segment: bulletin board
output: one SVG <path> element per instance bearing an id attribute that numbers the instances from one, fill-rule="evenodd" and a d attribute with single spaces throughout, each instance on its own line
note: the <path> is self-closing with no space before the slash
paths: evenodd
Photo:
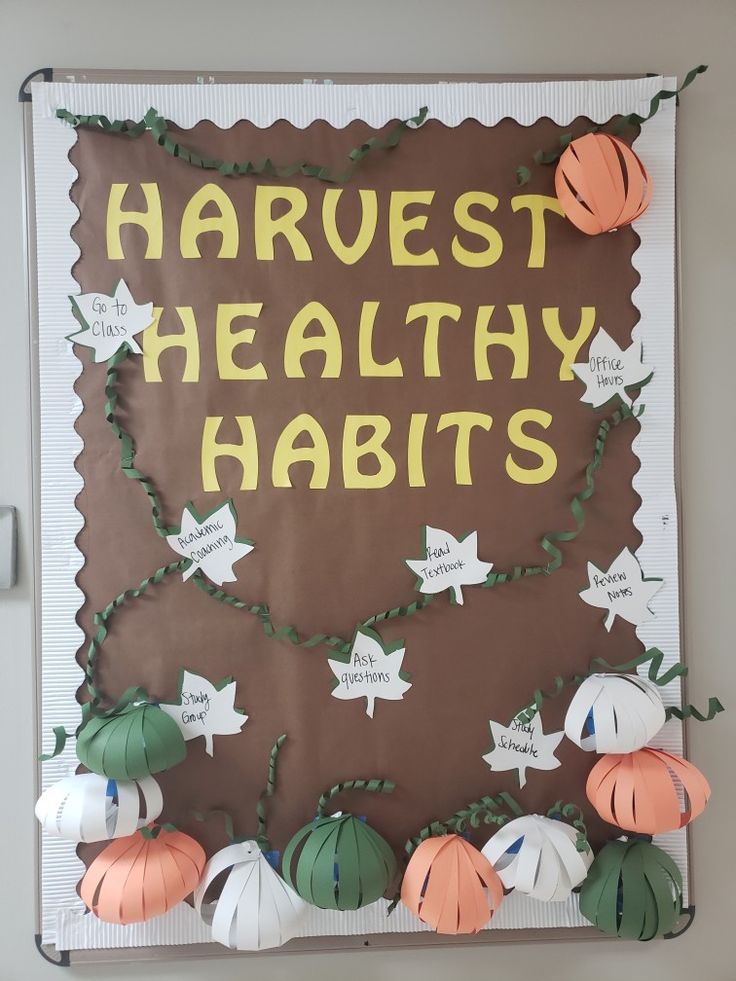
<path id="1" fill-rule="evenodd" d="M 103 781 L 108 806 L 85 829 L 87 803 L 74 804 L 75 837 L 59 833 L 76 789 L 40 813 L 39 934 L 46 954 L 76 959 L 275 948 L 247 933 L 263 911 L 234 912 L 227 943 L 212 944 L 220 877 L 198 906 L 196 884 L 170 908 L 162 884 L 138 902 L 161 915 L 126 918 L 125 877 L 105 916 L 106 848 L 123 848 L 113 829 L 126 775 L 135 781 L 135 808 L 157 810 L 141 854 L 178 834 L 203 890 L 200 862 L 249 840 L 262 864 L 261 898 L 272 873 L 299 894 L 300 918 L 281 935 L 284 949 L 601 936 L 581 910 L 580 877 L 546 903 L 474 863 L 487 918 L 463 931 L 464 913 L 444 910 L 457 929 L 434 931 L 428 891 L 440 865 L 422 867 L 412 909 L 410 864 L 423 846 L 458 848 L 458 870 L 522 814 L 559 818 L 586 865 L 625 825 L 589 800 L 591 766 L 605 759 L 603 722 L 577 703 L 601 673 L 630 682 L 649 707 L 625 700 L 612 706 L 622 760 L 624 714 L 660 754 L 683 754 L 683 714 L 676 478 L 675 100 L 655 97 L 678 86 L 672 78 L 554 79 L 188 76 L 58 72 L 32 86 L 30 194 L 38 371 L 39 750 L 50 757 L 41 767 L 40 792 L 88 771 Z M 632 116 L 612 159 L 626 171 L 627 220 L 598 235 L 571 220 L 582 198 L 574 167 L 559 185 L 567 147 L 582 136 L 600 142 L 619 119 Z M 354 855 L 337 851 L 327 885 L 304 868 L 322 819 L 348 822 Z M 672 929 L 689 903 L 687 829 L 653 834 L 682 879 Z M 640 214 L 630 210 L 635 179 L 642 183 Z M 358 877 L 352 900 L 338 867 Z M 684 781 L 693 814 L 699 792 Z"/>

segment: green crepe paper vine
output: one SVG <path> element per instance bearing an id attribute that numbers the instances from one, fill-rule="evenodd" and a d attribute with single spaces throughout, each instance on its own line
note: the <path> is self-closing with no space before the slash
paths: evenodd
<path id="1" fill-rule="evenodd" d="M 283 178 L 290 178 L 298 174 L 332 184 L 343 184 L 350 180 L 362 160 L 373 151 L 394 149 L 400 143 L 405 131 L 411 127 L 418 128 L 424 123 L 428 113 L 428 107 L 422 107 L 414 117 L 400 121 L 383 140 L 374 135 L 348 153 L 350 162 L 344 170 L 333 173 L 325 166 L 301 160 L 287 165 L 275 165 L 269 157 L 256 161 L 226 161 L 216 158 L 205 158 L 176 141 L 169 135 L 167 122 L 154 108 L 150 108 L 141 121 L 132 124 L 122 120 L 110 120 L 102 115 L 76 115 L 65 109 L 57 109 L 56 116 L 75 128 L 84 127 L 137 139 L 146 132 L 150 132 L 156 143 L 170 155 L 202 170 L 216 171 L 227 177 L 250 175 Z"/>
<path id="2" fill-rule="evenodd" d="M 91 717 L 106 718 L 123 713 L 132 703 L 140 701 L 148 701 L 148 694 L 145 689 L 139 686 L 129 687 L 111 708 L 101 709 L 99 704 L 105 700 L 105 696 L 97 686 L 95 679 L 96 667 L 102 646 L 108 634 L 108 623 L 117 611 L 129 600 L 141 597 L 151 585 L 159 584 L 166 576 L 185 568 L 188 560 L 184 559 L 159 568 L 150 576 L 142 580 L 136 587 L 123 591 L 101 611 L 94 614 L 93 621 L 98 628 L 90 641 L 86 666 L 84 670 L 87 690 L 92 700 L 82 705 L 82 721 L 74 733 L 69 733 L 61 726 L 53 728 L 55 739 L 54 749 L 50 753 L 40 755 L 38 760 L 45 762 L 61 754 L 65 747 L 67 739 L 79 734 Z"/>
<path id="3" fill-rule="evenodd" d="M 672 98 L 678 98 L 679 94 L 691 84 L 697 76 L 707 71 L 708 65 L 699 65 L 688 72 L 681 86 L 675 90 L 662 89 L 652 97 L 647 115 L 643 116 L 633 113 L 618 118 L 611 128 L 611 132 L 615 135 L 620 135 L 628 128 L 634 126 L 640 126 L 651 118 L 658 112 L 662 102 Z M 533 157 L 534 163 L 538 165 L 547 165 L 555 163 L 573 140 L 573 134 L 569 132 L 561 135 L 559 139 L 558 147 L 550 151 L 538 150 Z M 528 167 L 521 165 L 516 170 L 517 185 L 522 186 L 531 180 L 531 171 Z M 596 126 L 586 132 L 595 133 L 604 131 L 604 126 Z"/>
<path id="4" fill-rule="evenodd" d="M 117 367 L 127 359 L 131 352 L 128 345 L 124 344 L 107 362 L 107 368 L 105 390 L 105 417 L 120 445 L 120 467 L 125 476 L 138 482 L 144 490 L 149 500 L 154 528 L 159 536 L 163 538 L 173 533 L 173 529 L 166 527 L 162 520 L 162 507 L 152 482 L 135 467 L 136 448 L 132 437 L 118 422 L 116 414 L 119 398 L 117 386 L 118 378 Z"/>
<path id="5" fill-rule="evenodd" d="M 559 675 L 554 678 L 550 690 L 535 689 L 531 701 L 513 716 L 527 725 L 541 709 L 544 702 L 558 697 L 565 688 L 573 686 L 577 687 L 593 674 L 601 670 L 605 672 L 622 673 L 634 671 L 643 664 L 649 664 L 647 678 L 659 687 L 665 686 L 677 677 L 684 677 L 688 672 L 688 668 L 678 662 L 661 674 L 659 673 L 663 663 L 664 655 L 659 648 L 650 648 L 632 660 L 618 664 L 610 664 L 606 659 L 599 657 L 592 659 L 586 673 L 581 675 L 577 674 L 565 679 Z M 666 722 L 673 717 L 683 720 L 691 717 L 703 722 L 711 720 L 725 709 L 717 698 L 709 698 L 707 714 L 703 714 L 692 705 L 688 704 L 680 708 L 672 706 L 665 710 Z"/>
<path id="6" fill-rule="evenodd" d="M 576 845 L 576 849 L 580 852 L 585 852 L 590 851 L 590 846 L 588 840 L 587 828 L 582 810 L 575 803 L 564 803 L 558 800 L 547 812 L 547 817 L 555 819 L 568 819 L 572 818 L 571 824 L 577 832 Z"/>
<path id="7" fill-rule="evenodd" d="M 333 798 L 345 791 L 354 790 L 360 790 L 369 792 L 389 794 L 395 790 L 395 785 L 392 781 L 374 778 L 369 780 L 359 779 L 342 782 L 335 785 L 320 796 L 317 807 L 317 815 L 319 820 L 328 816 L 326 810 L 328 805 Z"/>
<path id="8" fill-rule="evenodd" d="M 233 819 L 230 813 L 223 809 L 213 809 L 205 813 L 194 811 L 193 815 L 197 821 L 203 822 L 214 816 L 223 816 L 226 834 L 231 844 L 239 844 L 253 839 L 264 853 L 270 851 L 270 843 L 267 833 L 267 813 L 265 802 L 274 796 L 276 786 L 277 766 L 277 759 L 280 750 L 287 738 L 286 734 L 282 734 L 276 741 L 270 752 L 266 785 L 260 795 L 256 805 L 256 811 L 258 823 L 257 832 L 254 840 L 252 836 L 236 836 Z"/>

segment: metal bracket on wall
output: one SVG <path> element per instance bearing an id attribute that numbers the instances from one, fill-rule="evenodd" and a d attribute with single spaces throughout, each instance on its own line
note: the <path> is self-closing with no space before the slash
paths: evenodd
<path id="1" fill-rule="evenodd" d="M 19 88 L 18 95 L 18 102 L 32 102 L 32 97 L 31 92 L 27 88 L 33 80 L 40 80 L 36 77 L 41 75 L 44 82 L 51 82 L 53 79 L 53 68 L 42 68 L 33 71 L 24 79 Z"/>

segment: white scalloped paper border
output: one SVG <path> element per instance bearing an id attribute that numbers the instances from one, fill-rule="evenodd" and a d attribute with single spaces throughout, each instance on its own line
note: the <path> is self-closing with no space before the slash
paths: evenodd
<path id="1" fill-rule="evenodd" d="M 32 85 L 39 304 L 41 467 L 42 617 L 42 731 L 45 737 L 55 724 L 75 728 L 79 711 L 74 695 L 81 678 L 75 655 L 84 637 L 75 620 L 83 598 L 74 580 L 83 562 L 74 540 L 83 523 L 74 501 L 83 484 L 73 465 L 82 444 L 73 427 L 82 406 L 72 387 L 81 369 L 65 337 L 75 326 L 66 297 L 78 289 L 70 273 L 80 251 L 69 234 L 79 214 L 68 196 L 77 173 L 67 158 L 76 134 L 54 118 L 57 107 L 83 114 L 102 113 L 112 118 L 140 118 L 151 105 L 186 128 L 205 118 L 224 128 L 246 117 L 261 128 L 283 118 L 302 128 L 321 118 L 340 128 L 359 118 L 378 128 L 393 119 L 413 116 L 422 104 L 430 107 L 429 116 L 453 127 L 469 117 L 489 126 L 508 116 L 527 126 L 545 116 L 564 126 L 581 114 L 601 123 L 616 114 L 644 113 L 653 94 L 663 87 L 674 88 L 676 79 L 654 77 L 629 80 L 551 82 L 378 84 L 374 85 L 263 84 L 229 85 L 145 85 L 38 83 Z M 642 243 L 633 260 L 642 280 L 632 297 L 642 316 L 633 334 L 645 341 L 644 359 L 657 368 L 645 392 L 648 407 L 634 447 L 642 465 L 633 482 L 643 501 L 634 521 L 644 540 L 638 554 L 647 575 L 663 575 L 666 585 L 655 598 L 656 620 L 637 631 L 644 643 L 664 649 L 666 665 L 679 660 L 679 625 L 677 516 L 674 483 L 674 102 L 665 102 L 657 116 L 645 125 L 636 147 L 647 162 L 655 190 L 651 206 L 636 226 Z M 208 939 L 187 906 L 148 923 L 116 928 L 85 914 L 74 890 L 83 870 L 72 844 L 43 837 L 41 889 L 43 941 L 67 950 L 201 943 Z M 426 928 L 400 906 L 388 920 L 380 904 L 349 914 L 313 910 L 303 936 L 356 936 L 386 932 L 421 932 Z M 494 919 L 491 929 L 585 926 L 574 899 L 565 904 L 542 904 L 512 893 Z M 43 788 L 74 770 L 76 761 L 72 748 L 43 767 Z M 687 874 L 686 837 L 682 831 L 662 841 Z M 665 729 L 665 748 L 682 751 L 682 726 L 674 721 Z M 675 683 L 664 692 L 668 703 L 677 703 L 680 687 Z"/>

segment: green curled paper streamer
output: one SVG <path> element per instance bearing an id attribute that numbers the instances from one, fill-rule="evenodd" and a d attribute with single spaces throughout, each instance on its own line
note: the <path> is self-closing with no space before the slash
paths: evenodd
<path id="1" fill-rule="evenodd" d="M 372 616 L 362 622 L 361 626 L 370 627 L 378 623 L 390 620 L 396 618 L 408 618 L 419 612 L 429 605 L 434 599 L 434 594 L 425 594 L 419 599 L 403 607 L 399 606 Z"/>
<path id="2" fill-rule="evenodd" d="M 125 476 L 138 482 L 144 490 L 149 500 L 154 527 L 158 535 L 163 538 L 172 533 L 173 529 L 168 528 L 162 521 L 162 507 L 153 484 L 151 480 L 135 468 L 136 447 L 132 436 L 124 430 L 117 420 L 116 413 L 119 398 L 117 388 L 118 375 L 117 368 L 130 355 L 130 348 L 124 344 L 120 350 L 107 361 L 107 369 L 105 391 L 105 417 L 116 437 L 120 442 L 120 467 Z"/>
<path id="3" fill-rule="evenodd" d="M 148 840 L 154 840 L 159 837 L 162 830 L 169 832 L 175 832 L 179 830 L 175 825 L 169 822 L 162 822 L 164 823 L 154 825 L 150 827 L 143 827 L 139 829 L 141 835 Z"/>
<path id="4" fill-rule="evenodd" d="M 302 160 L 286 165 L 276 165 L 268 157 L 257 161 L 249 160 L 230 162 L 215 158 L 203 157 L 176 141 L 169 135 L 167 122 L 154 108 L 150 108 L 141 121 L 133 124 L 120 120 L 112 121 L 102 115 L 76 115 L 65 109 L 57 109 L 56 116 L 75 128 L 84 127 L 137 139 L 147 131 L 151 133 L 156 143 L 170 155 L 202 170 L 216 171 L 225 176 L 261 175 L 269 177 L 290 178 L 298 174 L 332 184 L 344 184 L 351 178 L 362 160 L 373 151 L 394 149 L 399 144 L 404 133 L 411 126 L 417 128 L 423 124 L 428 114 L 428 107 L 422 107 L 414 117 L 400 121 L 383 140 L 374 135 L 348 153 L 349 165 L 342 171 L 333 174 L 327 167 Z"/>
<path id="5" fill-rule="evenodd" d="M 523 707 L 514 717 L 525 723 L 529 723 L 541 709 L 543 702 L 557 697 L 567 686 L 578 686 L 591 675 L 602 669 L 607 672 L 625 673 L 633 671 L 641 665 L 649 663 L 647 678 L 659 687 L 665 686 L 677 677 L 686 676 L 688 668 L 678 662 L 661 674 L 659 672 L 662 665 L 664 656 L 659 648 L 650 648 L 632 660 L 618 664 L 610 664 L 606 659 L 599 657 L 592 659 L 586 673 L 582 675 L 574 675 L 567 680 L 558 675 L 553 680 L 554 689 L 547 691 L 536 689 L 533 694 L 531 703 Z M 681 710 L 673 710 L 667 718 Z M 697 718 L 690 706 L 691 713 Z"/>
<path id="6" fill-rule="evenodd" d="M 286 734 L 282 734 L 276 741 L 271 751 L 269 758 L 267 780 L 266 785 L 257 802 L 256 809 L 258 822 L 257 841 L 263 851 L 268 851 L 270 847 L 267 831 L 267 817 L 265 801 L 274 795 L 276 783 L 276 766 L 278 754 L 287 737 Z"/>
<path id="7" fill-rule="evenodd" d="M 322 795 L 318 801 L 317 812 L 319 818 L 326 817 L 326 808 L 329 802 L 336 796 L 347 790 L 360 790 L 370 792 L 390 794 L 395 790 L 395 784 L 391 781 L 379 779 L 373 779 L 367 780 L 357 779 L 336 784 Z"/>
<path id="8" fill-rule="evenodd" d="M 547 812 L 547 817 L 554 818 L 563 818 L 572 819 L 571 823 L 578 833 L 576 840 L 576 849 L 581 852 L 586 851 L 590 851 L 590 846 L 588 840 L 587 828 L 582 810 L 575 803 L 564 803 L 558 800 Z"/>
<path id="9" fill-rule="evenodd" d="M 608 842 L 596 856 L 581 887 L 580 896 L 580 913 L 604 933 L 628 939 L 647 941 L 671 932 L 681 913 L 683 884 L 681 874 L 675 862 L 661 849 L 649 842 L 640 840 L 618 841 Z"/>
<path id="10" fill-rule="evenodd" d="M 544 534 L 540 542 L 540 546 L 552 559 L 546 566 L 515 567 L 512 573 L 503 573 L 491 572 L 486 581 L 482 584 L 485 588 L 531 576 L 542 574 L 548 575 L 560 568 L 563 563 L 563 554 L 556 543 L 568 543 L 578 537 L 585 525 L 583 504 L 591 498 L 595 491 L 594 475 L 602 465 L 609 431 L 628 419 L 639 418 L 644 408 L 633 411 L 623 403 L 620 408 L 614 411 L 609 418 L 602 420 L 597 431 L 594 444 L 594 455 L 585 470 L 585 488 L 574 496 L 569 506 L 577 527 L 571 531 L 555 531 Z"/>
<path id="11" fill-rule="evenodd" d="M 693 718 L 700 722 L 705 722 L 712 721 L 716 715 L 726 710 L 717 697 L 710 697 L 707 712 L 704 716 L 697 708 L 690 704 L 685 705 L 680 708 L 673 706 L 667 708 L 665 713 L 667 722 L 674 717 L 682 721 L 688 718 Z"/>
<path id="12" fill-rule="evenodd" d="M 53 728 L 55 743 L 53 751 L 49 753 L 37 756 L 40 762 L 46 762 L 56 757 L 62 753 L 65 747 L 68 738 L 71 738 L 73 734 L 67 733 L 64 726 L 58 726 Z"/>
<path id="13" fill-rule="evenodd" d="M 509 816 L 498 812 L 504 805 L 511 813 L 513 817 L 521 817 L 526 813 L 513 796 L 504 791 L 495 796 L 485 796 L 472 802 L 445 820 L 432 822 L 423 828 L 414 836 L 406 841 L 404 847 L 405 859 L 408 860 L 420 843 L 429 838 L 443 835 L 449 832 L 462 834 L 468 827 L 477 828 L 482 824 L 494 824 L 501 826 L 509 820 Z"/>
<path id="14" fill-rule="evenodd" d="M 322 644 L 347 655 L 351 646 L 347 641 L 334 635 L 318 634 L 302 639 L 294 627 L 288 625 L 276 628 L 273 625 L 269 608 L 264 604 L 249 604 L 208 583 L 198 569 L 191 578 L 198 588 L 220 602 L 258 617 L 266 636 L 275 640 L 283 639 L 295 646 L 310 649 Z"/>
<path id="15" fill-rule="evenodd" d="M 198 821 L 203 823 L 213 817 L 222 817 L 224 821 L 225 832 L 228 839 L 231 844 L 238 844 L 248 839 L 239 837 L 235 835 L 234 822 L 231 814 L 226 810 L 219 808 L 215 808 L 204 812 L 196 811 L 192 811 L 192 816 Z"/>
<path id="16" fill-rule="evenodd" d="M 697 76 L 707 71 L 707 65 L 699 65 L 688 72 L 681 86 L 675 90 L 662 89 L 652 97 L 647 115 L 643 116 L 633 113 L 619 118 L 612 128 L 613 135 L 619 135 L 631 126 L 640 126 L 654 116 L 658 111 L 662 102 L 671 98 L 675 98 L 694 81 Z M 558 147 L 550 151 L 538 150 L 533 156 L 534 163 L 538 165 L 547 165 L 557 162 L 562 154 L 572 141 L 573 136 L 570 132 L 560 135 Z M 526 166 L 518 166 L 516 172 L 517 184 L 522 185 L 527 183 L 532 175 Z M 598 126 L 586 132 L 595 133 L 606 131 L 604 126 Z"/>
<path id="17" fill-rule="evenodd" d="M 141 597 L 150 586 L 159 584 L 166 576 L 178 571 L 183 571 L 188 561 L 184 559 L 159 568 L 150 576 L 142 580 L 136 587 L 123 591 L 102 610 L 94 615 L 94 622 L 97 627 L 97 631 L 90 641 L 85 672 L 87 687 L 93 701 L 85 706 L 85 710 L 92 715 L 100 715 L 105 714 L 98 709 L 98 705 L 105 697 L 96 684 L 95 678 L 97 661 L 103 644 L 108 634 L 108 623 L 115 613 L 129 600 Z M 134 699 L 135 693 L 140 693 L 141 698 L 146 699 L 147 695 L 142 689 L 136 688 L 130 690 L 117 704 L 121 708 L 125 708 Z M 108 714 L 116 712 L 114 707 Z"/>

